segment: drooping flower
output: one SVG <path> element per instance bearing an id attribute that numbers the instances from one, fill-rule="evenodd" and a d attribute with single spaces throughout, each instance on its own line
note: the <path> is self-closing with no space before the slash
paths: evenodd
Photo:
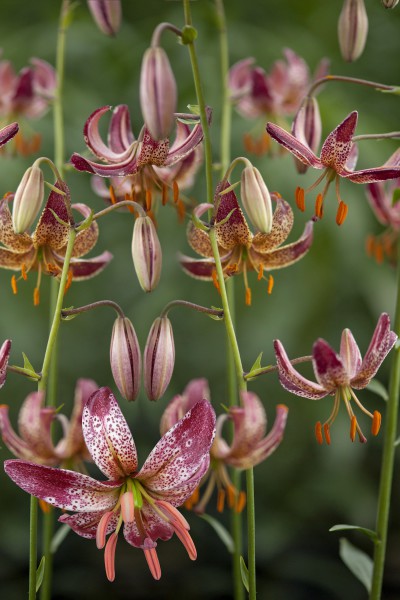
<path id="1" fill-rule="evenodd" d="M 0 388 L 4 386 L 6 380 L 8 363 L 11 350 L 11 340 L 5 340 L 2 345 L 0 349 Z"/>
<path id="2" fill-rule="evenodd" d="M 226 277 L 243 272 L 246 290 L 246 303 L 251 304 L 251 291 L 248 284 L 247 272 L 253 270 L 257 272 L 259 279 L 263 278 L 263 272 L 286 267 L 301 259 L 310 248 L 313 237 L 313 221 L 308 222 L 301 237 L 295 242 L 282 246 L 281 245 L 287 238 L 292 228 L 294 219 L 292 211 L 288 203 L 275 193 L 271 193 L 271 199 L 277 204 L 272 220 L 272 227 L 270 233 L 251 233 L 234 191 L 223 193 L 230 185 L 227 181 L 218 185 L 215 196 L 215 205 L 201 204 L 194 211 L 198 218 L 210 208 L 214 208 L 215 216 L 213 220 L 224 274 Z M 198 228 L 190 221 L 187 234 L 189 245 L 204 259 L 195 259 L 182 255 L 180 259 L 181 265 L 188 274 L 199 279 L 216 281 L 215 263 L 208 233 Z M 273 280 L 270 274 L 269 279 L 269 292 L 272 288 Z"/>
<path id="3" fill-rule="evenodd" d="M 372 209 L 379 222 L 387 227 L 383 233 L 377 236 L 369 235 L 367 241 L 367 252 L 371 255 L 373 255 L 378 263 L 382 262 L 385 255 L 393 265 L 397 260 L 397 253 L 400 229 L 400 203 L 398 195 L 400 188 L 400 178 L 391 181 L 386 184 L 379 182 L 369 184 L 366 189 L 366 194 Z"/>
<path id="4" fill-rule="evenodd" d="M 330 444 L 330 428 L 338 414 L 341 398 L 343 400 L 351 422 L 350 433 L 351 440 L 354 441 L 357 432 L 360 442 L 366 442 L 366 438 L 363 434 L 353 410 L 352 401 L 366 414 L 372 419 L 372 435 L 378 435 L 381 421 L 381 415 L 377 410 L 372 414 L 363 406 L 355 394 L 354 389 L 364 389 L 375 375 L 387 354 L 395 344 L 397 336 L 390 328 L 390 317 L 384 312 L 379 319 L 367 351 L 363 359 L 357 344 L 350 330 L 346 329 L 342 332 L 340 351 L 338 355 L 326 341 L 320 338 L 314 343 L 312 357 L 313 368 L 317 382 L 310 381 L 302 375 L 294 368 L 287 355 L 283 346 L 279 340 L 275 340 L 274 344 L 280 382 L 285 389 L 294 394 L 314 400 L 318 400 L 328 395 L 335 395 L 334 406 L 331 414 L 324 424 L 317 422 L 315 431 L 317 440 L 322 445 L 324 433 L 326 442 Z"/>
<path id="5" fill-rule="evenodd" d="M 79 535 L 96 540 L 98 549 L 105 547 L 105 566 L 107 578 L 112 582 L 115 577 L 115 555 L 118 533 L 122 526 L 125 539 L 133 546 L 142 549 L 153 577 L 158 580 L 162 575 L 156 551 L 157 539 L 169 540 L 175 532 L 182 542 L 192 560 L 196 559 L 196 549 L 188 531 L 190 526 L 177 509 L 193 492 L 209 466 L 209 451 L 215 432 L 215 414 L 210 404 L 206 401 L 199 402 L 173 427 L 161 438 L 150 454 L 139 472 L 136 449 L 130 430 L 111 391 L 107 388 L 100 388 L 88 401 L 84 409 L 82 425 L 85 441 L 95 463 L 107 477 L 107 481 L 98 481 L 86 475 L 39 465 L 19 460 L 5 461 L 5 470 L 14 482 L 27 492 L 53 505 L 76 514 L 60 516 L 59 521 L 67 524 Z"/>
<path id="6" fill-rule="evenodd" d="M 82 413 L 87 400 L 97 390 L 98 386 L 92 379 L 78 379 L 75 391 L 74 405 L 70 420 L 53 407 L 43 406 L 45 395 L 43 391 L 35 392 L 29 394 L 22 405 L 19 413 L 18 422 L 19 436 L 14 430 L 9 420 L 7 405 L 0 405 L 0 432 L 3 442 L 16 457 L 43 465 L 52 466 L 61 465 L 65 468 L 76 470 L 81 470 L 82 461 L 91 459 L 84 441 L 82 431 Z M 56 420 L 60 423 L 63 434 L 58 443 L 54 445 L 51 430 Z"/>
<path id="7" fill-rule="evenodd" d="M 56 277 L 60 277 L 69 234 L 69 226 L 58 221 L 55 216 L 66 224 L 69 219 L 63 196 L 52 190 L 36 227 L 32 234 L 26 232 L 19 234 L 15 233 L 12 223 L 12 218 L 8 204 L 13 195 L 4 197 L 0 202 L 0 268 L 10 269 L 21 272 L 21 277 L 25 280 L 29 271 L 34 270 L 38 271 L 38 279 L 34 294 L 34 301 L 37 305 L 39 301 L 39 289 L 42 272 Z M 100 255 L 91 259 L 85 259 L 81 258 L 93 248 L 97 241 L 99 232 L 97 222 L 92 222 L 90 226 L 77 234 L 70 264 L 70 280 L 82 280 L 94 276 L 103 270 L 111 260 L 112 256 L 109 252 L 104 252 Z M 85 218 L 89 217 L 90 209 L 84 204 L 78 203 L 71 206 Z M 69 194 L 66 184 L 58 182 L 55 186 Z M 16 293 L 16 278 L 14 274 L 12 281 L 14 293 Z"/>
<path id="8" fill-rule="evenodd" d="M 96 24 L 102 33 L 109 36 L 114 36 L 118 31 L 120 27 L 122 13 L 120 0 L 88 0 L 88 7 Z"/>
<path id="9" fill-rule="evenodd" d="M 357 148 L 352 139 L 357 123 L 358 115 L 357 111 L 353 111 L 330 133 L 322 145 L 320 157 L 317 157 L 307 144 L 274 123 L 267 123 L 266 129 L 270 136 L 306 165 L 324 171 L 313 185 L 306 190 L 298 187 L 296 191 L 296 204 L 304 211 L 304 195 L 316 187 L 325 178 L 326 183 L 322 193 L 317 196 L 318 216 L 322 213 L 322 205 L 327 191 L 331 183 L 335 180 L 337 200 L 339 204 L 336 221 L 339 226 L 343 222 L 347 214 L 347 206 L 341 199 L 339 192 L 339 183 L 341 177 L 356 183 L 369 183 L 396 178 L 400 177 L 400 153 L 398 149 L 382 166 L 370 169 L 354 170 L 357 158 Z"/>
<path id="10" fill-rule="evenodd" d="M 249 392 L 241 392 L 241 406 L 231 407 L 227 413 L 219 416 L 216 423 L 216 436 L 210 450 L 210 467 L 201 484 L 208 483 L 200 501 L 198 488 L 185 505 L 189 508 L 193 508 L 197 512 L 203 513 L 216 485 L 218 492 L 217 508 L 222 513 L 226 498 L 229 506 L 239 512 L 245 507 L 245 495 L 243 491 L 239 492 L 232 483 L 227 467 L 231 466 L 243 470 L 256 466 L 270 456 L 281 443 L 286 424 L 288 408 L 282 404 L 277 406 L 275 423 L 266 436 L 267 418 L 263 405 L 256 394 Z M 175 396 L 168 405 L 162 417 L 160 428 L 162 433 L 178 421 L 181 416 L 202 398 L 209 400 L 208 382 L 204 379 L 196 379 L 189 382 L 182 395 Z M 232 421 L 234 430 L 233 439 L 229 445 L 222 435 L 223 427 L 227 421 Z"/>

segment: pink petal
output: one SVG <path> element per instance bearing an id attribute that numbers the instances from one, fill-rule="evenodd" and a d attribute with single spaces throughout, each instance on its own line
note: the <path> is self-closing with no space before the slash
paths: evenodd
<path id="1" fill-rule="evenodd" d="M 302 376 L 292 365 L 285 351 L 283 346 L 279 340 L 274 340 L 274 346 L 278 369 L 280 383 L 286 390 L 297 395 L 311 399 L 316 400 L 320 399 L 326 396 L 328 392 L 320 385 L 309 380 Z"/>
<path id="2" fill-rule="evenodd" d="M 353 111 L 328 135 L 322 147 L 320 158 L 323 166 L 332 168 L 339 172 L 343 168 L 344 168 L 348 159 L 353 145 L 352 140 L 357 123 L 358 115 L 357 111 Z"/>
<path id="3" fill-rule="evenodd" d="M 101 272 L 109 263 L 112 260 L 113 256 L 110 252 L 106 251 L 102 253 L 102 254 L 90 259 L 82 259 L 72 258 L 70 264 L 70 269 L 72 273 L 73 280 L 81 280 L 88 279 L 95 276 Z M 58 256 L 58 262 L 63 263 Z"/>
<path id="4" fill-rule="evenodd" d="M 197 116 L 188 114 L 189 115 L 181 115 L 186 119 L 192 119 L 195 124 L 193 128 L 187 137 L 179 142 L 179 145 L 174 143 L 169 152 L 164 166 L 170 166 L 181 161 L 189 155 L 202 141 L 204 136 L 202 127 Z M 212 109 L 206 106 L 208 124 L 211 124 Z"/>
<path id="5" fill-rule="evenodd" d="M 53 422 L 55 413 L 55 409 L 50 407 L 44 407 L 44 391 L 30 393 L 25 400 L 20 410 L 18 420 L 19 431 L 21 436 L 38 458 L 37 462 L 46 462 L 50 458 L 49 464 L 54 464 L 55 452 L 51 435 L 51 426 Z"/>
<path id="6" fill-rule="evenodd" d="M 361 354 L 358 346 L 350 330 L 346 328 L 342 333 L 341 339 L 340 352 L 340 356 L 342 360 L 344 367 L 347 372 L 350 379 L 353 378 L 360 368 L 362 360 Z"/>
<path id="7" fill-rule="evenodd" d="M 87 402 L 83 412 L 82 425 L 85 442 L 94 461 L 99 468 L 109 479 L 116 480 L 123 478 L 137 470 L 137 457 L 136 448 L 128 425 L 111 390 L 106 387 L 102 387 L 92 394 Z"/>
<path id="8" fill-rule="evenodd" d="M 384 225 L 389 225 L 391 220 L 391 205 L 390 201 L 389 196 L 386 195 L 385 189 L 383 183 L 374 182 L 369 184 L 366 189 L 366 193 L 370 204 L 376 216 L 380 222 Z"/>
<path id="9" fill-rule="evenodd" d="M 172 537 L 174 530 L 172 526 L 165 520 L 145 501 L 141 510 L 140 511 L 140 515 L 145 529 L 146 537 L 151 539 L 154 543 L 157 539 L 168 540 Z M 135 521 L 124 524 L 124 537 L 128 543 L 137 548 L 143 548 L 144 541 L 143 534 L 139 530 Z"/>
<path id="10" fill-rule="evenodd" d="M 338 355 L 326 341 L 320 338 L 314 343 L 313 350 L 313 367 L 318 381 L 328 393 L 332 392 L 339 386 L 348 385 L 350 380 L 349 374 L 346 370 L 345 366 L 340 355 Z"/>
<path id="11" fill-rule="evenodd" d="M 169 403 L 162 416 L 160 424 L 160 432 L 162 436 L 165 433 L 182 418 L 192 408 L 200 401 L 204 399 L 210 401 L 210 393 L 207 379 L 201 378 L 190 381 L 181 395 L 176 395 Z"/>
<path id="12" fill-rule="evenodd" d="M 19 129 L 19 127 L 18 123 L 14 122 L 9 125 L 6 126 L 1 129 L 0 130 L 0 146 L 4 145 L 5 144 L 16 135 Z"/>
<path id="13" fill-rule="evenodd" d="M 99 522 L 105 511 L 94 511 L 92 512 L 79 512 L 72 515 L 66 514 L 59 517 L 58 521 L 68 525 L 76 533 L 82 537 L 90 539 L 94 539 L 96 537 L 96 533 Z M 115 530 L 118 522 L 118 515 L 114 514 L 109 521 L 107 525 L 106 535 Z"/>
<path id="14" fill-rule="evenodd" d="M 9 419 L 8 414 L 9 407 L 6 405 L 0 405 L 0 432 L 3 442 L 7 447 L 15 456 L 24 460 L 34 461 L 38 463 L 42 463 L 50 465 L 56 465 L 56 459 L 54 458 L 47 460 L 39 460 L 39 458 L 27 443 L 17 435 L 12 426 Z"/>
<path id="15" fill-rule="evenodd" d="M 98 128 L 99 122 L 102 116 L 111 109 L 111 106 L 104 106 L 97 109 L 90 115 L 85 124 L 83 133 L 85 141 L 88 147 L 97 157 L 112 163 L 120 163 L 132 157 L 132 145 L 133 141 L 127 145 L 128 141 L 133 134 L 129 135 L 127 131 L 130 125 L 129 113 L 128 108 L 124 105 L 119 105 L 114 109 L 109 131 L 109 140 L 110 147 L 105 144 L 102 139 Z"/>
<path id="16" fill-rule="evenodd" d="M 133 150 L 130 156 L 129 156 L 124 160 L 120 162 L 116 162 L 110 165 L 100 163 L 96 163 L 90 160 L 86 159 L 82 156 L 76 153 L 73 154 L 70 159 L 71 164 L 79 171 L 86 171 L 104 177 L 121 177 L 134 174 L 137 172 L 138 168 L 136 154 L 136 150 Z"/>
<path id="17" fill-rule="evenodd" d="M 270 136 L 274 139 L 290 152 L 303 163 L 309 166 L 319 169 L 323 169 L 325 166 L 306 144 L 304 144 L 293 135 L 277 125 L 276 125 L 268 121 L 266 129 Z"/>
<path id="18" fill-rule="evenodd" d="M 339 175 L 348 179 L 353 182 L 358 183 L 371 183 L 375 182 L 388 180 L 392 179 L 396 179 L 400 177 L 400 167 L 386 167 L 382 166 L 382 167 L 361 170 L 348 173 L 347 171 L 339 171 Z"/>
<path id="19" fill-rule="evenodd" d="M 68 470 L 53 468 L 19 460 L 9 460 L 4 462 L 4 469 L 11 479 L 21 488 L 28 493 L 43 500 L 52 505 L 66 510 L 87 512 L 108 510 L 114 507 L 118 499 L 120 486 L 120 482 L 99 482 L 88 476 Z"/>
<path id="20" fill-rule="evenodd" d="M 186 256 L 182 254 L 179 254 L 179 261 L 181 266 L 185 272 L 195 278 L 203 280 L 211 280 L 213 271 L 215 271 L 215 262 L 213 258 L 205 259 L 194 259 Z M 1 260 L 0 263 L 1 266 Z"/>
<path id="21" fill-rule="evenodd" d="M 110 122 L 108 136 L 108 144 L 112 151 L 119 155 L 131 147 L 135 140 L 132 130 L 129 111 L 127 105 L 117 105 L 113 110 Z"/>

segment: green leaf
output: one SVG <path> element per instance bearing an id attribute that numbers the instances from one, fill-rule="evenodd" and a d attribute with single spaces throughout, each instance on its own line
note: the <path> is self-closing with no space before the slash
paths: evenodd
<path id="1" fill-rule="evenodd" d="M 25 353 L 22 352 L 22 354 L 24 361 L 24 367 L 22 367 L 28 371 L 32 371 L 32 373 L 36 375 L 35 369 L 33 367 Z"/>
<path id="2" fill-rule="evenodd" d="M 387 390 L 383 384 L 376 379 L 372 379 L 367 386 L 367 389 L 371 391 L 373 393 L 380 396 L 382 398 L 386 401 L 388 401 L 389 396 Z"/>
<path id="3" fill-rule="evenodd" d="M 94 212 L 95 211 L 91 210 L 89 216 L 81 222 L 79 226 L 75 228 L 76 232 L 79 232 L 89 228 L 93 222 Z"/>
<path id="4" fill-rule="evenodd" d="M 250 367 L 250 372 L 254 370 L 262 368 L 261 367 L 261 361 L 263 353 L 262 351 L 258 356 L 256 360 L 253 364 L 251 368 Z"/>
<path id="5" fill-rule="evenodd" d="M 71 528 L 66 524 L 62 524 L 58 529 L 52 539 L 50 547 L 50 553 L 55 554 L 58 549 L 71 530 Z"/>
<path id="6" fill-rule="evenodd" d="M 234 550 L 234 543 L 233 539 L 227 529 L 216 519 L 207 514 L 201 514 L 200 517 L 211 525 L 214 530 L 217 534 L 220 539 L 226 547 L 229 553 L 233 554 Z"/>
<path id="7" fill-rule="evenodd" d="M 234 190 L 234 189 L 242 182 L 238 181 L 225 188 L 223 191 L 219 192 L 219 196 L 222 196 Z M 237 209 L 232 209 L 235 210 Z M 231 212 L 233 212 L 232 210 Z"/>
<path id="8" fill-rule="evenodd" d="M 240 567 L 242 582 L 247 592 L 249 593 L 249 580 L 248 569 L 245 562 L 243 557 L 241 555 L 240 557 Z"/>
<path id="9" fill-rule="evenodd" d="M 42 558 L 36 572 L 36 593 L 38 592 L 42 584 L 44 575 L 45 567 L 45 556 L 42 556 Z"/>
<path id="10" fill-rule="evenodd" d="M 195 104 L 188 104 L 187 107 L 194 115 L 200 115 L 200 110 L 199 105 Z M 193 123 L 193 120 L 190 122 Z"/>
<path id="11" fill-rule="evenodd" d="M 341 558 L 346 565 L 359 581 L 364 585 L 369 593 L 371 589 L 371 586 L 373 567 L 372 559 L 365 553 L 354 546 L 346 538 L 341 538 L 339 552 Z"/>
<path id="12" fill-rule="evenodd" d="M 348 530 L 356 530 L 362 533 L 371 539 L 374 543 L 378 541 L 378 537 L 375 531 L 374 531 L 370 529 L 355 525 L 342 524 L 338 524 L 333 526 L 329 529 L 330 532 Z"/>

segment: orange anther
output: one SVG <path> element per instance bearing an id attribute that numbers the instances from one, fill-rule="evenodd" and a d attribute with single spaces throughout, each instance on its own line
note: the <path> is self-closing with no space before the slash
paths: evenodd
<path id="1" fill-rule="evenodd" d="M 378 435 L 380 429 L 381 423 L 382 418 L 380 412 L 375 410 L 373 414 L 373 418 L 372 423 L 371 432 L 374 436 Z"/>
<path id="2" fill-rule="evenodd" d="M 233 275 L 238 272 L 238 267 L 237 263 L 235 263 L 231 265 L 227 265 L 226 269 L 225 270 L 225 274 L 229 277 Z"/>
<path id="3" fill-rule="evenodd" d="M 178 202 L 179 198 L 179 188 L 177 183 L 175 179 L 173 182 L 173 200 L 175 204 Z"/>
<path id="4" fill-rule="evenodd" d="M 254 151 L 254 145 L 253 140 L 251 134 L 247 133 L 246 132 L 243 136 L 243 143 L 244 147 L 249 153 L 253 153 Z"/>
<path id="5" fill-rule="evenodd" d="M 162 186 L 162 205 L 165 206 L 168 201 L 168 187 L 167 185 L 163 183 Z"/>
<path id="6" fill-rule="evenodd" d="M 216 270 L 214 268 L 212 272 L 212 277 L 213 283 L 218 292 L 220 293 L 220 287 L 218 279 Z"/>
<path id="7" fill-rule="evenodd" d="M 227 494 L 228 504 L 229 508 L 233 508 L 235 506 L 236 496 L 236 491 L 235 487 L 231 484 L 227 486 L 226 490 Z"/>
<path id="8" fill-rule="evenodd" d="M 268 152 L 271 146 L 271 139 L 268 133 L 266 132 L 264 132 L 261 139 L 262 139 L 262 153 L 264 153 Z"/>
<path id="9" fill-rule="evenodd" d="M 178 199 L 176 206 L 177 205 L 178 218 L 180 222 L 183 222 L 185 217 L 186 211 L 185 205 L 182 200 Z"/>
<path id="10" fill-rule="evenodd" d="M 217 502 L 217 511 L 221 513 L 223 512 L 225 504 L 225 492 L 223 489 L 219 489 L 218 491 Z"/>
<path id="11" fill-rule="evenodd" d="M 114 189 L 112 185 L 109 186 L 110 199 L 112 204 L 116 204 L 117 203 L 117 199 L 115 195 Z"/>
<path id="12" fill-rule="evenodd" d="M 22 277 L 26 282 L 27 278 L 26 265 L 23 263 L 21 266 L 21 275 Z"/>
<path id="13" fill-rule="evenodd" d="M 355 416 L 353 415 L 351 419 L 350 436 L 352 442 L 354 442 L 356 433 L 357 425 L 357 421 Z"/>
<path id="14" fill-rule="evenodd" d="M 73 276 L 73 275 L 71 268 L 68 272 L 67 281 L 65 287 L 65 293 L 70 287 L 72 282 Z"/>
<path id="15" fill-rule="evenodd" d="M 15 275 L 14 274 L 11 278 L 11 285 L 13 293 L 13 294 L 17 294 L 18 291 L 17 286 L 17 280 Z"/>
<path id="16" fill-rule="evenodd" d="M 336 217 L 336 222 L 338 226 L 342 225 L 345 220 L 347 216 L 348 210 L 348 206 L 342 201 L 340 201 L 337 212 Z"/>
<path id="17" fill-rule="evenodd" d="M 323 443 L 322 426 L 320 421 L 318 421 L 315 426 L 315 434 L 317 441 L 321 446 Z"/>
<path id="18" fill-rule="evenodd" d="M 317 196 L 315 204 L 315 216 L 319 218 L 320 220 L 323 216 L 323 196 L 320 192 Z"/>
<path id="19" fill-rule="evenodd" d="M 242 512 L 246 504 L 246 494 L 243 490 L 239 492 L 239 494 L 235 507 L 235 512 L 240 513 Z"/>
<path id="20" fill-rule="evenodd" d="M 245 303 L 248 307 L 249 306 L 251 305 L 251 301 L 252 297 L 251 290 L 248 286 L 246 289 L 245 296 Z"/>
<path id="21" fill-rule="evenodd" d="M 50 504 L 49 504 L 45 501 L 41 499 L 39 499 L 39 505 L 43 513 L 48 514 L 50 513 L 52 508 Z"/>
<path id="22" fill-rule="evenodd" d="M 145 194 L 146 211 L 148 212 L 151 210 L 152 204 L 152 190 L 150 189 L 146 189 Z"/>
<path id="23" fill-rule="evenodd" d="M 38 306 L 40 303 L 40 292 L 38 287 L 35 287 L 33 295 L 33 302 L 34 306 Z"/>
<path id="24" fill-rule="evenodd" d="M 374 255 L 375 253 L 375 259 L 378 264 L 380 264 L 383 262 L 384 256 L 383 247 L 380 241 L 376 240 L 375 246 L 375 250 Z"/>
<path id="25" fill-rule="evenodd" d="M 271 294 L 274 286 L 274 279 L 272 275 L 269 275 L 268 280 L 268 284 L 267 293 L 270 294 Z"/>
<path id="26" fill-rule="evenodd" d="M 295 198 L 296 204 L 299 210 L 303 212 L 305 211 L 305 193 L 303 188 L 299 187 L 297 187 L 295 193 Z"/>
<path id="27" fill-rule="evenodd" d="M 258 280 L 261 280 L 263 277 L 263 267 L 262 263 L 260 263 L 258 271 Z"/>
<path id="28" fill-rule="evenodd" d="M 325 423 L 323 427 L 324 434 L 325 440 L 328 445 L 330 445 L 331 441 L 330 435 L 330 431 L 329 424 L 327 423 Z"/>

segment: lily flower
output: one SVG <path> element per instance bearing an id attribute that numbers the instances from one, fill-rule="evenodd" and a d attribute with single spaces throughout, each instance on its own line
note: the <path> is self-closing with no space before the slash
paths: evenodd
<path id="1" fill-rule="evenodd" d="M 304 377 L 294 368 L 287 355 L 283 346 L 279 340 L 275 340 L 274 345 L 280 382 L 285 389 L 294 394 L 314 400 L 318 400 L 328 395 L 335 395 L 334 406 L 330 416 L 323 425 L 318 421 L 315 430 L 317 441 L 322 445 L 324 433 L 326 442 L 330 445 L 330 428 L 338 413 L 342 398 L 351 422 L 350 431 L 350 437 L 353 442 L 357 431 L 361 443 L 367 441 L 359 425 L 352 406 L 352 400 L 360 410 L 371 418 L 372 422 L 371 434 L 377 435 L 379 431 L 381 422 L 381 415 L 377 410 L 372 414 L 363 406 L 355 394 L 354 389 L 364 389 L 375 375 L 387 354 L 392 349 L 398 337 L 390 328 L 390 317 L 384 312 L 379 319 L 366 353 L 363 360 L 358 346 L 350 330 L 346 329 L 342 332 L 340 351 L 339 355 L 325 340 L 320 338 L 314 343 L 312 355 L 312 363 L 317 383 Z"/>
<path id="2" fill-rule="evenodd" d="M 308 222 L 301 237 L 295 242 L 282 246 L 281 245 L 287 238 L 293 226 L 294 218 L 291 206 L 276 193 L 271 193 L 271 199 L 277 203 L 273 215 L 271 232 L 252 234 L 233 190 L 223 193 L 230 185 L 228 181 L 218 184 L 215 196 L 215 217 L 214 224 L 224 275 L 226 277 L 243 272 L 246 291 L 246 303 L 251 305 L 251 291 L 248 284 L 247 271 L 257 271 L 259 279 L 264 278 L 263 272 L 286 267 L 301 259 L 310 248 L 313 237 L 313 220 Z M 198 228 L 191 221 L 188 226 L 187 238 L 192 249 L 205 258 L 196 260 L 181 254 L 180 262 L 185 272 L 198 279 L 216 281 L 215 262 L 208 233 Z M 214 208 L 212 204 L 202 203 L 195 209 L 194 214 L 198 218 L 210 208 Z M 270 274 L 268 292 L 272 292 L 273 279 Z"/>
<path id="3" fill-rule="evenodd" d="M 299 160 L 307 166 L 322 170 L 322 174 L 313 185 L 306 190 L 300 187 L 296 188 L 296 203 L 300 209 L 304 210 L 304 195 L 313 189 L 325 179 L 326 183 L 322 193 L 317 196 L 316 210 L 317 216 L 321 216 L 324 198 L 331 183 L 335 180 L 337 200 L 339 204 L 336 219 L 337 224 L 341 225 L 346 218 L 348 207 L 342 200 L 339 193 L 340 178 L 348 179 L 353 182 L 362 184 L 398 178 L 400 174 L 400 154 L 398 150 L 382 166 L 370 169 L 354 170 L 357 159 L 357 147 L 352 141 L 357 123 L 358 115 L 357 111 L 353 111 L 330 133 L 322 145 L 320 157 L 316 156 L 309 146 L 284 129 L 273 123 L 267 123 L 266 129 L 270 136 L 290 152 Z"/>
<path id="4" fill-rule="evenodd" d="M 209 449 L 215 433 L 215 413 L 207 401 L 200 402 L 160 439 L 139 471 L 136 448 L 130 430 L 110 389 L 101 387 L 88 401 L 84 409 L 82 424 L 85 442 L 94 461 L 107 478 L 107 481 L 98 481 L 89 476 L 61 469 L 57 469 L 19 460 L 5 461 L 5 471 L 17 485 L 30 494 L 64 510 L 75 511 L 74 515 L 62 515 L 58 521 L 68 524 L 79 536 L 95 539 L 99 550 L 105 546 L 105 567 L 107 578 L 112 582 L 115 577 L 115 554 L 118 534 L 122 526 L 125 540 L 133 546 L 142 549 L 153 577 L 158 580 L 161 576 L 161 570 L 156 551 L 157 539 L 169 540 L 175 532 L 182 542 L 192 560 L 196 559 L 196 549 L 188 531 L 190 526 L 177 509 L 190 496 L 209 466 Z"/>
<path id="5" fill-rule="evenodd" d="M 91 459 L 84 441 L 82 431 L 82 413 L 87 400 L 98 388 L 97 384 L 89 379 L 79 379 L 76 386 L 73 411 L 69 421 L 63 414 L 59 414 L 56 408 L 43 406 L 45 395 L 43 391 L 35 392 L 28 395 L 21 407 L 18 420 L 19 436 L 14 430 L 8 418 L 8 405 L 0 405 L 0 432 L 3 442 L 16 457 L 43 465 L 52 466 L 61 465 L 68 469 L 81 470 L 82 461 Z M 50 429 L 56 420 L 60 423 L 63 433 L 62 438 L 54 446 Z"/>
<path id="6" fill-rule="evenodd" d="M 367 186 L 366 192 L 369 203 L 378 221 L 386 227 L 383 233 L 375 237 L 371 234 L 367 240 L 367 251 L 369 255 L 374 255 L 377 262 L 382 262 L 385 254 L 391 263 L 395 264 L 397 260 L 397 249 L 400 230 L 400 203 L 398 197 L 394 196 L 400 188 L 400 177 L 385 184 L 381 182 L 372 183 Z"/>
<path id="7" fill-rule="evenodd" d="M 241 406 L 231 407 L 226 414 L 220 415 L 216 422 L 216 435 L 210 450 L 210 468 L 200 484 L 207 484 L 203 495 L 199 503 L 199 489 L 193 495 L 184 505 L 188 508 L 192 508 L 199 513 L 203 513 L 215 487 L 218 489 L 217 510 L 223 512 L 226 498 L 229 506 L 239 513 L 244 508 L 246 501 L 245 493 L 236 489 L 231 480 L 228 471 L 229 466 L 242 470 L 256 466 L 270 456 L 281 443 L 286 424 L 288 408 L 283 405 L 278 405 L 276 411 L 276 419 L 270 431 L 266 436 L 267 418 L 263 405 L 256 394 L 249 392 L 241 392 Z M 195 379 L 188 384 L 182 395 L 175 396 L 168 405 L 162 417 L 160 428 L 162 433 L 179 419 L 181 414 L 190 409 L 202 397 L 209 400 L 209 391 L 207 381 L 203 379 Z M 232 421 L 234 429 L 233 438 L 229 445 L 223 437 L 222 432 L 224 425 L 227 421 Z"/>
<path id="8" fill-rule="evenodd" d="M 34 270 L 39 272 L 34 294 L 34 301 L 35 305 L 39 303 L 39 289 L 42 272 L 57 277 L 61 275 L 63 260 L 67 246 L 70 226 L 67 224 L 69 219 L 64 200 L 62 195 L 52 190 L 35 229 L 31 235 L 27 232 L 21 233 L 15 233 L 12 222 L 12 217 L 8 204 L 12 195 L 4 197 L 0 202 L 0 268 L 10 269 L 21 272 L 21 278 L 26 279 L 29 271 Z M 99 234 L 97 222 L 92 222 L 90 226 L 77 234 L 70 264 L 70 281 L 87 279 L 96 275 L 104 269 L 113 257 L 109 252 L 104 252 L 100 255 L 91 259 L 85 259 L 81 258 L 93 248 L 97 241 Z M 72 208 L 76 210 L 85 218 L 89 217 L 91 211 L 84 203 L 72 204 Z M 58 182 L 55 186 L 69 194 L 66 184 Z M 13 292 L 17 293 L 17 280 L 14 274 L 12 278 Z"/>

